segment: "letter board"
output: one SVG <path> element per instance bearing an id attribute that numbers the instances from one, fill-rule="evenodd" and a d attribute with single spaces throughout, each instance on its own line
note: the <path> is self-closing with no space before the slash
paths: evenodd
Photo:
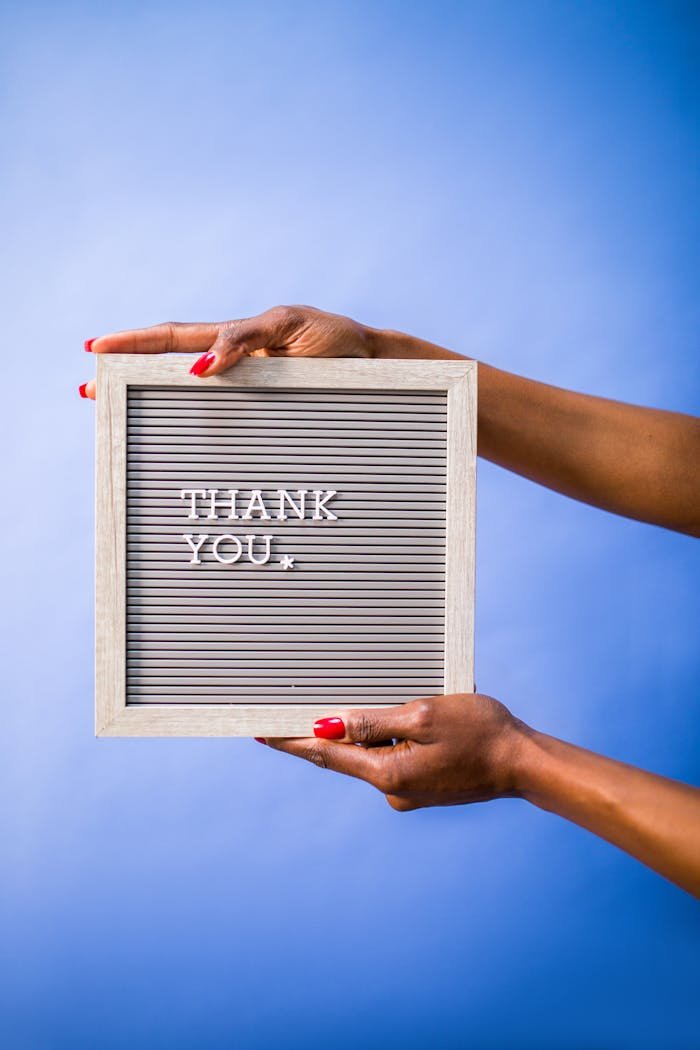
<path id="1" fill-rule="evenodd" d="M 309 735 L 314 719 L 341 708 L 395 704 L 422 696 L 473 689 L 473 582 L 476 418 L 476 365 L 472 362 L 245 359 L 223 376 L 203 380 L 188 376 L 186 357 L 97 356 L 96 718 L 98 735 Z"/>

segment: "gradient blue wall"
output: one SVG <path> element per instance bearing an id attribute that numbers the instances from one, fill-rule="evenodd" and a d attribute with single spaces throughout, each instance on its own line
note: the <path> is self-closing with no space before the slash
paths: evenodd
<path id="1" fill-rule="evenodd" d="M 7 1048 L 343 1047 L 687 1050 L 698 1045 L 700 915 L 689 898 L 608 845 L 519 801 L 399 816 L 368 788 L 272 753 L 249 741 L 96 741 L 92 735 L 93 405 L 77 400 L 76 385 L 92 374 L 81 341 L 106 331 L 158 322 L 244 316 L 279 302 L 307 302 L 422 336 L 511 370 L 586 391 L 692 412 L 698 407 L 698 207 L 699 17 L 696 3 L 522 3 L 5 3 L 0 14 L 3 344 L 3 695 L 0 745 L 2 845 L 0 967 L 1 1031 Z M 700 780 L 699 548 L 693 540 L 594 512 L 482 463 L 479 476 L 477 682 L 539 728 L 681 779 Z"/>

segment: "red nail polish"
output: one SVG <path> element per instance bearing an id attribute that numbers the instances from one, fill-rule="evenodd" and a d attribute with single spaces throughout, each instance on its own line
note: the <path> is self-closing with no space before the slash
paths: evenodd
<path id="1" fill-rule="evenodd" d="M 216 355 L 211 352 L 207 352 L 196 361 L 190 370 L 190 375 L 199 376 L 210 367 L 216 359 Z"/>
<path id="2" fill-rule="evenodd" d="M 254 740 L 262 744 L 266 744 L 266 738 L 254 737 Z"/>
<path id="3" fill-rule="evenodd" d="M 84 383 L 79 386 L 79 394 L 81 398 L 87 398 L 86 388 L 88 383 Z"/>
<path id="4" fill-rule="evenodd" d="M 338 717 L 326 717 L 315 722 L 313 727 L 314 735 L 321 738 L 333 740 L 345 737 L 345 723 Z"/>
<path id="5" fill-rule="evenodd" d="M 84 341 L 84 350 L 87 352 L 92 352 L 92 345 L 96 339 L 94 338 Z"/>

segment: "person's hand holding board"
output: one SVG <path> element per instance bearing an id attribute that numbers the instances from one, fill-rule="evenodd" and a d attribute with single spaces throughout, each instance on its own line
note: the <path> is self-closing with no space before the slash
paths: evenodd
<path id="1" fill-rule="evenodd" d="M 271 746 L 374 784 L 397 811 L 518 796 L 559 814 L 607 839 L 694 894 L 700 895 L 700 790 L 615 762 L 537 732 L 515 719 L 501 703 L 483 695 L 431 697 L 393 708 L 344 711 L 315 725 L 316 739 L 267 740 Z M 612 512 L 700 537 L 700 420 L 686 415 L 630 405 L 562 390 L 479 364 L 478 451 L 483 457 L 566 495 Z M 89 339 L 85 348 L 99 354 L 200 353 L 191 370 L 194 376 L 210 377 L 233 367 L 242 356 L 341 357 L 447 359 L 463 356 L 402 333 L 369 328 L 349 319 L 304 306 L 278 307 L 256 317 L 224 323 L 166 324 Z M 82 397 L 96 397 L 94 380 L 80 387 Z"/>

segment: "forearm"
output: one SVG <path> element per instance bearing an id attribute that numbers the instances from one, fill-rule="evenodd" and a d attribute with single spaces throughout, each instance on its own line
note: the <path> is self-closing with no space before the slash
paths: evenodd
<path id="1" fill-rule="evenodd" d="M 612 512 L 700 536 L 700 421 L 685 415 L 635 406 L 568 391 L 510 374 L 481 364 L 479 371 L 479 451 L 485 458 L 578 500 L 601 507 Z"/>
<path id="2" fill-rule="evenodd" d="M 555 813 L 587 829 L 622 849 L 689 892 L 700 897 L 700 790 L 604 757 L 546 735 L 527 731 L 523 735 L 516 775 L 516 792 L 538 807 Z"/>
<path id="3" fill-rule="evenodd" d="M 564 390 L 479 364 L 478 452 L 486 459 L 573 498 L 622 515 L 657 524 L 693 535 L 700 535 L 700 420 L 685 415 L 634 406 Z M 459 359 L 461 355 L 403 333 L 369 329 L 373 356 L 392 358 Z"/>

